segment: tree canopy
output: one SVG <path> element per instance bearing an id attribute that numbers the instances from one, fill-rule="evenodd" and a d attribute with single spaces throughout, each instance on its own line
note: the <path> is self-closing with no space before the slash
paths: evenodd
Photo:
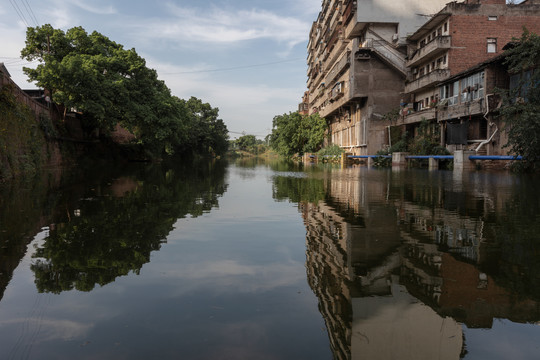
<path id="1" fill-rule="evenodd" d="M 506 53 L 506 60 L 511 76 L 511 88 L 501 110 L 501 114 L 506 122 L 506 129 L 508 133 L 508 146 L 513 154 L 523 156 L 524 160 L 522 164 L 528 169 L 537 168 L 540 161 L 540 36 L 525 30 L 522 36 Z"/>
<path id="2" fill-rule="evenodd" d="M 296 154 L 302 155 L 307 152 L 317 152 L 322 146 L 327 128 L 326 120 L 317 114 L 308 115 L 302 115 L 297 112 L 289 112 L 291 113 L 275 116 L 273 120 L 273 127 L 270 139 L 270 145 L 276 152 L 283 156 L 290 157 Z"/>
<path id="3" fill-rule="evenodd" d="M 26 46 L 21 52 L 22 57 L 29 61 L 38 60 L 39 64 L 36 69 L 23 68 L 29 79 L 50 92 L 54 102 L 68 109 L 74 108 L 83 113 L 85 121 L 106 130 L 112 130 L 117 123 L 130 130 L 145 149 L 159 155 L 164 152 L 170 154 L 178 150 L 184 150 L 196 144 L 196 151 L 224 152 L 226 148 L 228 132 L 222 120 L 217 119 L 218 109 L 195 98 L 185 101 L 173 96 L 163 81 L 159 80 L 156 71 L 147 67 L 146 62 L 134 49 L 127 49 L 95 31 L 89 35 L 82 27 L 74 27 L 65 32 L 48 25 L 27 28 Z M 194 139 L 194 132 L 198 138 Z"/>

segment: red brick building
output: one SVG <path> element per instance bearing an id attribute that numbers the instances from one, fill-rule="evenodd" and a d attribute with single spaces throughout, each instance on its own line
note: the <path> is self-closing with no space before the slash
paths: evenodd
<path id="1" fill-rule="evenodd" d="M 505 124 L 497 124 L 491 114 L 494 108 L 489 106 L 494 88 L 493 83 L 487 79 L 498 75 L 498 87 L 506 81 L 500 79 L 500 65 L 496 70 L 499 74 L 494 73 L 494 66 L 489 66 L 489 60 L 498 57 L 504 52 L 503 47 L 516 38 L 520 38 L 525 27 L 531 32 L 540 33 L 540 0 L 527 0 L 517 4 L 506 4 L 506 0 L 466 0 L 462 2 L 450 2 L 413 34 L 408 37 L 409 44 L 407 65 L 410 71 L 405 84 L 404 104 L 398 124 L 410 134 L 414 134 L 416 128 L 422 120 L 437 121 L 441 124 L 442 144 L 448 146 L 450 150 L 461 149 L 480 150 L 484 153 L 498 154 L 504 151 L 499 140 L 496 147 L 490 145 L 495 135 L 501 136 Z M 459 125 L 467 129 L 466 140 L 456 148 L 447 142 L 447 125 Z"/>

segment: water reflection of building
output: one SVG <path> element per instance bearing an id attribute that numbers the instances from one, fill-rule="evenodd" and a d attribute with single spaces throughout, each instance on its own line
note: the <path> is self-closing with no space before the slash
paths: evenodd
<path id="1" fill-rule="evenodd" d="M 357 358 L 444 359 L 458 359 L 465 348 L 460 322 L 470 327 L 490 328 L 494 318 L 505 318 L 517 322 L 538 321 L 539 302 L 529 299 L 520 299 L 512 290 L 497 284 L 492 275 L 482 267 L 490 256 L 489 237 L 493 230 L 484 220 L 488 215 L 500 210 L 509 195 L 500 195 L 497 184 L 488 185 L 485 179 L 455 179 L 439 173 L 438 178 L 421 178 L 427 174 L 379 172 L 366 169 L 352 169 L 334 174 L 327 184 L 326 199 L 315 204 L 303 203 L 301 207 L 307 230 L 307 263 L 308 281 L 319 299 L 320 309 L 326 322 L 333 351 L 337 359 Z"/>
<path id="2" fill-rule="evenodd" d="M 450 316 L 470 327 L 491 328 L 494 318 L 504 318 L 523 323 L 539 316 L 538 302 L 527 299 L 520 299 L 510 290 L 497 285 L 492 277 L 481 270 L 487 250 L 485 229 L 489 226 L 480 218 L 470 218 L 462 216 L 453 211 L 444 210 L 426 214 L 425 208 L 403 200 L 400 204 L 401 214 L 401 235 L 405 242 L 401 270 L 401 281 L 414 296 L 435 307 L 440 314 Z"/>

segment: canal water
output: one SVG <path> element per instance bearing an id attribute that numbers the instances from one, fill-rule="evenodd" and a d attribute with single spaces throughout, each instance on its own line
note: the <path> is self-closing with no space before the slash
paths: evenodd
<path id="1" fill-rule="evenodd" d="M 502 172 L 474 172 L 348 168 L 242 160 L 190 164 L 143 164 L 52 172 L 0 186 L 0 359 L 444 359 L 538 359 L 540 355 L 540 191 L 536 177 Z"/>

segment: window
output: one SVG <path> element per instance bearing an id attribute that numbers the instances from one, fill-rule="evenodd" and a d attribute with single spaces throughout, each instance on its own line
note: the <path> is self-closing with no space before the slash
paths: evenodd
<path id="1" fill-rule="evenodd" d="M 454 83 L 448 84 L 445 85 L 440 88 L 440 97 L 441 101 L 446 100 L 448 100 L 448 105 L 453 105 L 458 104 L 459 82 L 460 81 L 455 81 Z"/>
<path id="2" fill-rule="evenodd" d="M 466 102 L 474 100 L 478 100 L 479 98 L 483 98 L 484 94 L 484 72 L 480 72 L 472 75 L 468 77 L 461 80 L 461 91 L 462 97 L 461 101 Z"/>
<path id="3" fill-rule="evenodd" d="M 492 16 L 488 16 L 488 20 L 490 21 L 494 21 L 498 20 L 498 16 L 494 15 L 490 15 Z"/>
<path id="4" fill-rule="evenodd" d="M 444 32 L 446 33 L 448 30 L 448 23 L 447 21 L 444 25 Z"/>
<path id="5" fill-rule="evenodd" d="M 487 53 L 496 53 L 497 51 L 497 39 L 495 38 L 488 38 L 487 41 Z"/>

